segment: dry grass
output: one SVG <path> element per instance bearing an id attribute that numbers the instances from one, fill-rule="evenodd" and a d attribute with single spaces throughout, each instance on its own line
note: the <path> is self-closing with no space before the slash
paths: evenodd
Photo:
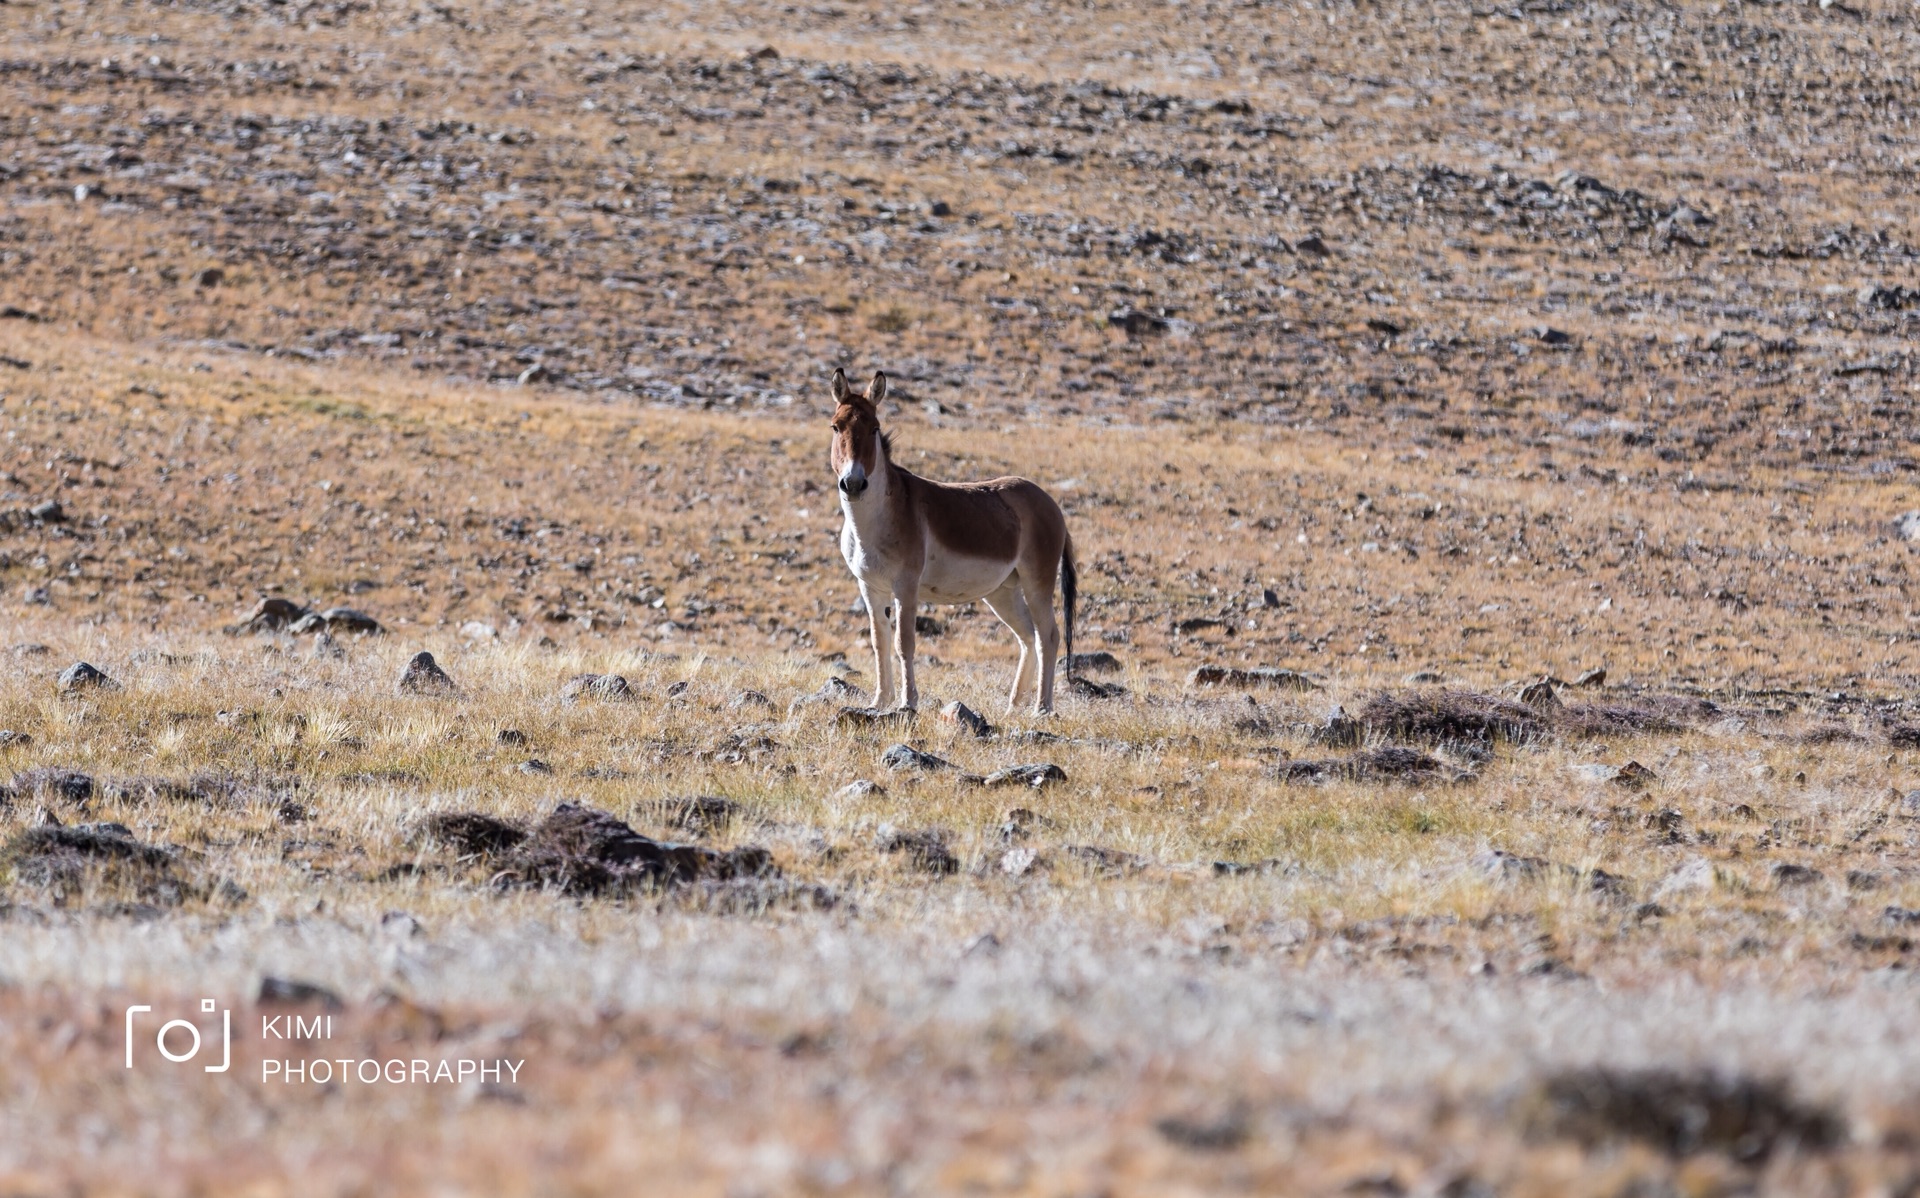
<path id="1" fill-rule="evenodd" d="M 1879 4 L 1472 14 L 1421 6 L 1047 10 L 998 3 L 774 12 L 748 3 L 657 10 L 195 5 L 98 9 L 14 4 L 0 46 L 0 653 L 0 959 L 0 1190 L 109 1193 L 658 1192 L 1907 1193 L 1919 1171 L 1909 988 L 1920 888 L 1910 553 L 1889 522 L 1911 508 L 1909 312 L 1853 296 L 1911 269 L 1911 146 L 1893 133 L 1913 15 Z M 825 465 L 824 374 L 839 363 L 896 372 L 903 460 L 935 478 L 1028 474 L 1062 497 L 1082 560 L 1081 649 L 1115 654 L 1114 696 L 1069 696 L 1055 719 L 1003 713 L 1012 647 L 987 612 L 946 608 L 922 646 L 923 713 L 908 726 L 842 725 L 822 684 L 871 682 Z M 271 976 L 337 994 L 334 1040 L 290 1048 L 316 1057 L 525 1059 L 517 1085 L 263 1086 L 260 985 Z M 232 1075 L 120 1061 L 126 1003 L 191 1012 L 209 994 L 239 1020 Z M 365 610 L 387 627 L 378 637 L 227 631 L 265 597 Z M 401 694 L 396 682 L 422 649 L 452 676 L 451 693 Z M 895 771 L 881 759 L 901 740 L 958 768 Z M 55 676 L 83 659 L 117 685 L 61 695 Z M 954 699 L 999 726 L 984 739 L 932 714 Z M 1036 763 L 1062 773 L 1036 789 L 979 779 Z M 1712 210 L 1714 225 L 1656 228 L 1680 198 Z M 624 677 L 625 697 L 567 687 L 583 673 Z"/>

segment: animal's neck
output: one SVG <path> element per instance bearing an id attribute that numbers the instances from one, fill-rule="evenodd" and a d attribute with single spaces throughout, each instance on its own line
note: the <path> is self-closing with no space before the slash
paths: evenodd
<path id="1" fill-rule="evenodd" d="M 891 491 L 898 485 L 897 472 L 888 461 L 884 445 L 876 447 L 874 470 L 868 476 L 868 486 L 857 500 L 841 495 L 843 512 L 862 539 L 868 539 L 887 527 L 892 519 Z"/>

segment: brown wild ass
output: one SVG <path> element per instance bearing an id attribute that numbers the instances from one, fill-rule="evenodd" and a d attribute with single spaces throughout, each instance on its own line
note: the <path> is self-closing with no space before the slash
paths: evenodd
<path id="1" fill-rule="evenodd" d="M 876 708 L 916 708 L 918 696 L 914 672 L 915 614 L 921 601 L 957 605 L 982 600 L 1020 640 L 1020 658 L 1008 705 L 1009 712 L 1031 693 L 1036 714 L 1052 711 L 1059 632 L 1052 607 L 1057 574 L 1062 589 L 1067 654 L 1071 657 L 1077 585 L 1072 545 L 1061 509 L 1043 489 L 1025 478 L 1007 477 L 953 486 L 924 479 L 890 461 L 891 439 L 879 426 L 878 406 L 888 390 L 884 374 L 876 372 L 863 395 L 851 389 L 843 371 L 836 368 L 831 385 L 835 404 L 831 456 L 844 516 L 840 546 L 868 608 L 877 680 Z"/>

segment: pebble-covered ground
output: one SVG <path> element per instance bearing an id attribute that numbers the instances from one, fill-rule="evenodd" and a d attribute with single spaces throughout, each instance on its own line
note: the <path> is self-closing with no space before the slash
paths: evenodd
<path id="1" fill-rule="evenodd" d="M 1911 456 L 1914 12 L 1898 5 L 1231 5 L 650 6 L 76 5 L 0 7 L 0 881 L 0 1189 L 37 1193 L 841 1193 L 1906 1194 L 1920 1175 L 1909 979 L 1920 925 L 1920 730 L 1909 561 L 1920 532 Z M 901 463 L 938 479 L 1028 474 L 1061 498 L 1081 557 L 1077 662 L 1057 717 L 1004 711 L 1013 645 L 984 610 L 927 609 L 916 717 L 879 719 L 827 461 L 826 376 L 889 371 Z M 234 1015 L 230 1072 L 162 1060 L 152 1030 L 184 1017 L 214 1046 Z M 127 1006 L 149 1022 L 125 1065 Z"/>

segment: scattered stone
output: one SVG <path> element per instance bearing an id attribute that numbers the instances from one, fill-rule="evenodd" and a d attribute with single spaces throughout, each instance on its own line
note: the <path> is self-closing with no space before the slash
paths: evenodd
<path id="1" fill-rule="evenodd" d="M 1122 663 L 1113 653 L 1103 650 L 1071 654 L 1065 659 L 1064 668 L 1069 675 L 1080 672 L 1114 673 L 1122 670 Z"/>
<path id="2" fill-rule="evenodd" d="M 1911 925 L 1920 924 L 1920 911 L 1905 908 L 1895 905 L 1889 905 L 1883 910 L 1882 919 L 1887 922 L 1898 925 Z"/>
<path id="3" fill-rule="evenodd" d="M 1167 332 L 1170 326 L 1166 320 L 1146 312 L 1131 308 L 1123 308 L 1111 312 L 1107 318 L 1109 326 L 1122 330 L 1129 341 Z"/>
<path id="4" fill-rule="evenodd" d="M 1066 680 L 1066 689 L 1069 694 L 1092 699 L 1114 699 L 1124 697 L 1128 692 L 1123 685 L 1116 683 L 1104 683 L 1075 674 Z"/>
<path id="5" fill-rule="evenodd" d="M 768 696 L 758 690 L 744 690 L 735 695 L 729 704 L 729 708 L 736 711 L 752 708 L 757 708 L 771 711 L 777 709 L 774 701 Z"/>
<path id="6" fill-rule="evenodd" d="M 1576 678 L 1573 685 L 1580 688 L 1598 688 L 1604 686 L 1607 680 L 1608 672 L 1604 667 L 1589 670 L 1583 673 Z"/>
<path id="7" fill-rule="evenodd" d="M 504 852 L 526 840 L 527 832 L 517 824 L 476 812 L 438 812 L 427 816 L 420 822 L 419 831 L 422 836 L 451 848 L 461 856 L 478 856 Z"/>
<path id="8" fill-rule="evenodd" d="M 1445 676 L 1439 672 L 1430 670 L 1420 670 L 1406 676 L 1403 681 L 1409 685 L 1432 685 L 1445 683 Z"/>
<path id="9" fill-rule="evenodd" d="M 790 703 L 787 715 L 791 719 L 804 707 L 820 704 L 863 704 L 866 698 L 865 692 L 850 684 L 840 677 L 830 675 L 818 690 L 795 699 Z"/>
<path id="10" fill-rule="evenodd" d="M 496 735 L 496 743 L 510 747 L 523 747 L 529 743 L 529 738 L 522 730 L 507 728 L 499 731 Z"/>
<path id="11" fill-rule="evenodd" d="M 1677 1159 L 1704 1152 L 1721 1152 L 1741 1163 L 1756 1164 L 1777 1152 L 1821 1152 L 1843 1143 L 1847 1125 L 1834 1110 L 1798 1102 L 1784 1082 L 1718 1073 L 1683 1071 L 1671 1068 L 1623 1069 L 1593 1065 L 1556 1073 L 1543 1080 L 1517 1104 L 1516 1112 L 1525 1130 L 1533 1136 L 1571 1139 L 1589 1147 L 1620 1141 L 1638 1141 Z"/>
<path id="12" fill-rule="evenodd" d="M 1178 1147 L 1197 1152 L 1233 1152 L 1244 1146 L 1251 1137 L 1252 1130 L 1248 1115 L 1244 1109 L 1237 1105 L 1225 1113 L 1206 1118 L 1167 1117 L 1156 1121 L 1155 1128 L 1161 1136 Z"/>
<path id="13" fill-rule="evenodd" d="M 384 632 L 382 625 L 372 617 L 362 612 L 346 607 L 335 607 L 317 612 L 310 612 L 290 626 L 288 632 L 299 635 L 324 631 L 339 634 L 374 635 Z"/>
<path id="14" fill-rule="evenodd" d="M 1067 855 L 1080 861 L 1097 873 L 1108 875 L 1144 871 L 1149 865 L 1147 859 L 1131 852 L 1092 845 L 1078 844 L 1065 846 L 1062 851 Z"/>
<path id="15" fill-rule="evenodd" d="M 1387 746 L 1359 752 L 1348 758 L 1336 759 L 1283 761 L 1272 767 L 1272 774 L 1280 780 L 1295 783 L 1343 780 L 1370 782 L 1389 780 L 1424 781 L 1428 780 L 1469 781 L 1475 776 L 1469 772 L 1459 770 L 1432 756 L 1414 749 L 1398 746 Z"/>
<path id="16" fill-rule="evenodd" d="M 669 685 L 666 689 L 665 694 L 670 699 L 679 699 L 690 690 L 691 684 L 688 680 L 679 680 Z"/>
<path id="17" fill-rule="evenodd" d="M 976 737 L 984 739 L 990 737 L 993 732 L 992 727 L 984 717 L 958 700 L 951 702 L 941 709 L 940 716 L 942 720 L 960 725 Z"/>
<path id="18" fill-rule="evenodd" d="M 1655 772 L 1636 761 L 1630 759 L 1626 764 L 1620 767 L 1617 773 L 1611 780 L 1615 785 L 1634 790 L 1644 789 L 1659 779 Z"/>
<path id="19" fill-rule="evenodd" d="M 283 597 L 269 596 L 261 599 L 237 624 L 230 626 L 225 630 L 231 635 L 266 632 L 276 632 L 290 627 L 309 614 L 309 608 Z"/>
<path id="20" fill-rule="evenodd" d="M 1173 630 L 1180 634 L 1189 634 L 1219 628 L 1232 628 L 1227 620 L 1215 617 L 1190 617 L 1173 623 Z"/>
<path id="21" fill-rule="evenodd" d="M 1689 859 L 1658 882 L 1653 891 L 1654 899 L 1664 899 L 1676 895 L 1688 893 L 1711 893 L 1719 883 L 1717 871 L 1711 861 L 1704 857 L 1696 856 Z"/>
<path id="22" fill-rule="evenodd" d="M 911 708 L 898 708 L 884 711 L 874 708 L 851 707 L 840 709 L 835 718 L 836 726 L 854 728 L 910 726 L 915 720 L 917 713 Z"/>
<path id="23" fill-rule="evenodd" d="M 33 606 L 46 606 L 51 604 L 52 599 L 50 589 L 46 587 L 29 585 L 22 589 L 22 603 Z"/>
<path id="24" fill-rule="evenodd" d="M 519 763 L 516 767 L 517 772 L 525 775 L 536 776 L 552 776 L 554 772 L 553 767 L 542 759 L 530 758 Z"/>
<path id="25" fill-rule="evenodd" d="M 47 500 L 29 507 L 28 513 L 31 518 L 48 524 L 61 523 L 67 521 L 67 515 L 62 504 L 56 500 Z"/>
<path id="26" fill-rule="evenodd" d="M 836 790 L 832 796 L 835 800 L 855 802 L 886 795 L 886 789 L 878 783 L 864 779 L 857 779 Z"/>
<path id="27" fill-rule="evenodd" d="M 8 651 L 15 656 L 22 657 L 38 657 L 51 655 L 52 650 L 48 645 L 32 642 L 13 644 Z"/>
<path id="28" fill-rule="evenodd" d="M 463 638 L 470 641 L 490 641 L 499 639 L 499 633 L 496 627 L 492 624 L 476 620 L 471 620 L 462 624 L 459 631 Z"/>
<path id="29" fill-rule="evenodd" d="M 342 1010 L 345 1005 L 336 993 L 325 987 L 311 982 L 267 976 L 262 979 L 257 994 L 257 1001 L 262 1004 L 285 1005 L 317 1005 L 329 1010 Z"/>
<path id="30" fill-rule="evenodd" d="M 56 689 L 63 694 L 76 694 L 91 690 L 119 690 L 118 684 L 105 673 L 86 661 L 79 661 L 69 666 L 59 674 L 56 680 Z"/>
<path id="31" fill-rule="evenodd" d="M 1292 872 L 1290 864 L 1279 858 L 1268 858 L 1255 862 L 1244 862 L 1217 860 L 1212 863 L 1212 872 L 1218 876 L 1266 875 L 1276 872 Z"/>
<path id="32" fill-rule="evenodd" d="M 225 275 L 222 269 L 215 267 L 206 267 L 195 273 L 194 278 L 196 286 L 203 288 L 210 288 L 219 286 L 225 281 Z"/>
<path id="33" fill-rule="evenodd" d="M 588 698 L 614 702 L 629 701 L 635 696 L 627 679 L 622 675 L 584 673 L 573 677 L 564 684 L 561 693 L 563 701 L 574 703 Z"/>
<path id="34" fill-rule="evenodd" d="M 445 694 L 453 692 L 457 689 L 452 679 L 438 664 L 430 652 L 422 651 L 412 657 L 397 684 L 399 692 L 403 694 Z"/>
<path id="35" fill-rule="evenodd" d="M 1845 880 L 1848 890 L 1854 892 L 1872 892 L 1880 889 L 1884 883 L 1881 875 L 1871 871 L 1850 868 L 1845 875 Z"/>
<path id="36" fill-rule="evenodd" d="M 1312 729 L 1309 738 L 1313 744 L 1324 747 L 1349 748 L 1361 744 L 1365 738 L 1365 729 L 1361 723 L 1348 715 L 1342 706 L 1336 704 L 1329 712 L 1323 723 Z"/>
<path id="37" fill-rule="evenodd" d="M 1021 786 L 1038 789 L 1055 782 L 1067 781 L 1067 775 L 1061 767 L 1051 763 L 1033 763 L 1009 766 L 987 775 L 983 784 L 989 787 L 1010 786 Z"/>
<path id="38" fill-rule="evenodd" d="M 1551 715 L 1564 710 L 1564 706 L 1559 699 L 1550 680 L 1542 679 L 1523 688 L 1519 696 L 1521 703 L 1541 713 Z"/>
<path id="39" fill-rule="evenodd" d="M 346 657 L 346 650 L 329 631 L 323 630 L 313 637 L 310 655 L 313 661 L 341 660 Z"/>
<path id="40" fill-rule="evenodd" d="M 1612 897 L 1623 895 L 1628 888 L 1628 880 L 1600 869 L 1582 871 L 1572 866 L 1537 857 L 1519 855 L 1496 849 L 1490 849 L 1473 855 L 1471 866 L 1492 881 L 1528 880 L 1533 881 L 1557 879 L 1571 881 L 1584 878 L 1589 889 L 1596 893 Z"/>
<path id="41" fill-rule="evenodd" d="M 1789 862 L 1774 862 L 1769 870 L 1769 876 L 1774 886 L 1781 889 L 1809 885 L 1823 880 L 1824 876 L 1819 870 L 1800 864 Z"/>
<path id="42" fill-rule="evenodd" d="M 32 735 L 11 730 L 0 730 L 0 749 L 30 747 L 34 742 Z"/>
<path id="43" fill-rule="evenodd" d="M 906 854 L 916 868 L 925 872 L 942 875 L 956 873 L 960 867 L 960 862 L 946 846 L 945 834 L 936 830 L 908 831 L 882 829 L 877 846 L 881 852 L 889 854 Z"/>
<path id="44" fill-rule="evenodd" d="M 1033 847 L 1017 846 L 1004 851 L 998 862 L 998 870 L 1010 876 L 1022 876 L 1045 864 L 1044 858 Z"/>
<path id="45" fill-rule="evenodd" d="M 942 758 L 917 750 L 906 744 L 895 744 L 884 751 L 880 759 L 881 764 L 890 770 L 901 771 L 916 770 L 933 771 L 957 768 L 953 763 Z"/>
<path id="46" fill-rule="evenodd" d="M 1857 293 L 1858 302 L 1862 307 L 1882 311 L 1898 311 L 1920 306 L 1920 289 L 1896 285 L 1892 286 L 1871 284 L 1861 288 Z"/>

